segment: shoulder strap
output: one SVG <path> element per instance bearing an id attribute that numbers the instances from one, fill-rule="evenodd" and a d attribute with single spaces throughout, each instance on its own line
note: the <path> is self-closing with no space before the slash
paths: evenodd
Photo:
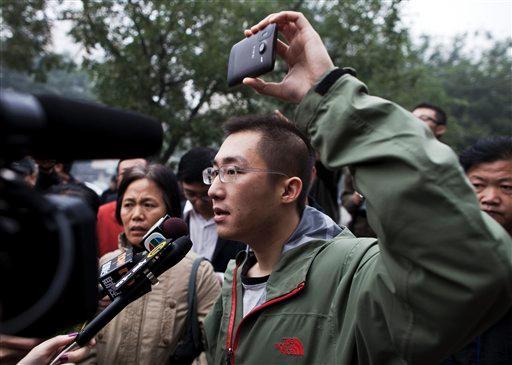
<path id="1" fill-rule="evenodd" d="M 202 257 L 199 257 L 194 260 L 192 266 L 189 279 L 188 294 L 188 306 L 189 310 L 187 316 L 187 321 L 189 326 L 192 330 L 192 335 L 194 343 L 198 348 L 201 344 L 200 333 L 200 329 L 198 323 L 197 312 L 196 289 L 196 278 L 198 269 L 200 264 L 203 259 Z"/>

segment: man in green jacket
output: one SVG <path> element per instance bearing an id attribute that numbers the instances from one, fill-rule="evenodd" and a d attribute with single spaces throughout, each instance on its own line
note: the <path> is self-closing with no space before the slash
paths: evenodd
<path id="1" fill-rule="evenodd" d="M 368 198 L 368 218 L 379 239 L 357 239 L 346 229 L 341 230 L 326 216 L 303 204 L 312 154 L 307 142 L 291 125 L 276 118 L 245 117 L 228 122 L 226 138 L 214 160 L 213 168 L 205 169 L 204 178 L 209 185 L 219 236 L 246 242 L 252 250 L 239 256 L 227 269 L 221 296 L 205 321 L 206 343 L 210 364 L 260 364 L 291 363 L 314 364 L 434 364 L 454 352 L 501 317 L 512 306 L 512 241 L 502 227 L 479 209 L 476 198 L 452 151 L 435 139 L 426 126 L 404 109 L 388 101 L 368 95 L 366 87 L 348 69 L 335 69 L 320 38 L 301 13 L 282 12 L 269 16 L 246 32 L 247 36 L 254 34 L 270 23 L 276 23 L 287 44 L 278 41 L 278 54 L 288 63 L 289 71 L 281 83 L 268 83 L 260 79 L 245 78 L 244 83 L 260 93 L 298 104 L 296 125 L 309 136 L 324 165 L 332 169 L 351 166 L 357 191 Z"/>

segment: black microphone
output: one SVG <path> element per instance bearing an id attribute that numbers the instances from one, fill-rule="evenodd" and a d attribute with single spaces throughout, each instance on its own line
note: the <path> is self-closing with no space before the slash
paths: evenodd
<path id="1" fill-rule="evenodd" d="M 162 145 L 163 133 L 161 123 L 154 119 L 139 113 L 111 107 L 88 101 L 71 99 L 53 95 L 37 95 L 23 94 L 2 90 L 0 97 L 0 130 L 2 131 L 0 139 L 1 150 L 9 154 L 30 154 L 37 158 L 60 159 L 58 160 L 124 158 L 146 157 L 158 153 Z"/>
<path id="2" fill-rule="evenodd" d="M 77 335 L 74 342 L 80 346 L 84 346 L 111 320 L 130 303 L 147 293 L 151 291 L 151 287 L 155 282 L 156 277 L 169 269 L 183 259 L 192 246 L 192 242 L 188 236 L 184 236 L 172 242 L 168 241 L 164 241 L 151 252 L 117 283 L 116 287 L 121 293 Z M 118 284 L 122 282 L 124 283 L 117 288 Z"/>

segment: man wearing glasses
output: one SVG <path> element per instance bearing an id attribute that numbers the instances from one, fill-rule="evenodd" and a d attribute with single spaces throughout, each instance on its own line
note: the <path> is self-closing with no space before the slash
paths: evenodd
<path id="1" fill-rule="evenodd" d="M 309 135 L 323 162 L 329 169 L 352 168 L 356 189 L 368 197 L 368 217 L 379 239 L 355 238 L 348 230 L 339 228 L 327 216 L 304 204 L 314 156 L 308 142 L 295 127 L 279 118 L 265 117 L 248 117 L 231 120 L 225 127 L 227 136 L 215 157 L 212 167 L 204 172 L 205 183 L 211 184 L 209 191 L 219 236 L 246 242 L 251 250 L 240 254 L 227 268 L 221 296 L 205 320 L 206 350 L 211 364 L 435 364 L 459 348 L 503 315 L 512 305 L 512 241 L 502 227 L 480 211 L 473 192 L 451 150 L 425 131 L 409 112 L 388 101 L 368 95 L 367 87 L 353 76 L 354 70 L 335 68 L 319 36 L 301 13 L 283 12 L 269 16 L 245 32 L 246 37 L 255 34 L 271 23 L 276 23 L 285 42 L 278 40 L 277 52 L 290 68 L 280 83 L 266 82 L 262 79 L 246 78 L 243 83 L 262 94 L 298 104 L 295 121 L 299 129 Z"/>
<path id="2" fill-rule="evenodd" d="M 215 156 L 216 151 L 210 148 L 202 147 L 195 147 L 183 155 L 179 163 L 177 176 L 181 186 L 183 194 L 187 201 L 184 208 L 183 215 L 189 227 L 189 231 L 190 237 L 193 243 L 192 251 L 210 261 L 219 278 L 223 278 L 223 274 L 226 269 L 228 262 L 235 257 L 238 252 L 245 249 L 246 245 L 236 241 L 226 240 L 218 237 L 214 220 L 213 219 L 214 214 L 211 199 L 208 195 L 208 185 L 204 184 L 202 175 L 202 171 L 206 168 L 210 166 Z"/>
<path id="3" fill-rule="evenodd" d="M 446 113 L 439 107 L 432 104 L 426 103 L 422 103 L 413 108 L 412 114 L 425 123 L 431 130 L 436 138 L 439 139 L 446 133 L 447 129 L 447 122 Z"/>

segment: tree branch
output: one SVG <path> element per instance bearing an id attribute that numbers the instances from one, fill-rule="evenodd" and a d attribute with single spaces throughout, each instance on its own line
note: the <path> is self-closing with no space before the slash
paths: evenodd
<path id="1" fill-rule="evenodd" d="M 204 92 L 196 106 L 192 108 L 185 124 L 190 124 L 199 111 L 203 104 L 212 96 L 215 89 L 216 82 L 214 79 L 208 86 Z M 170 139 L 169 145 L 162 156 L 161 162 L 165 164 L 169 159 L 179 142 L 183 136 L 183 133 L 176 133 L 171 136 L 171 141 Z"/>

